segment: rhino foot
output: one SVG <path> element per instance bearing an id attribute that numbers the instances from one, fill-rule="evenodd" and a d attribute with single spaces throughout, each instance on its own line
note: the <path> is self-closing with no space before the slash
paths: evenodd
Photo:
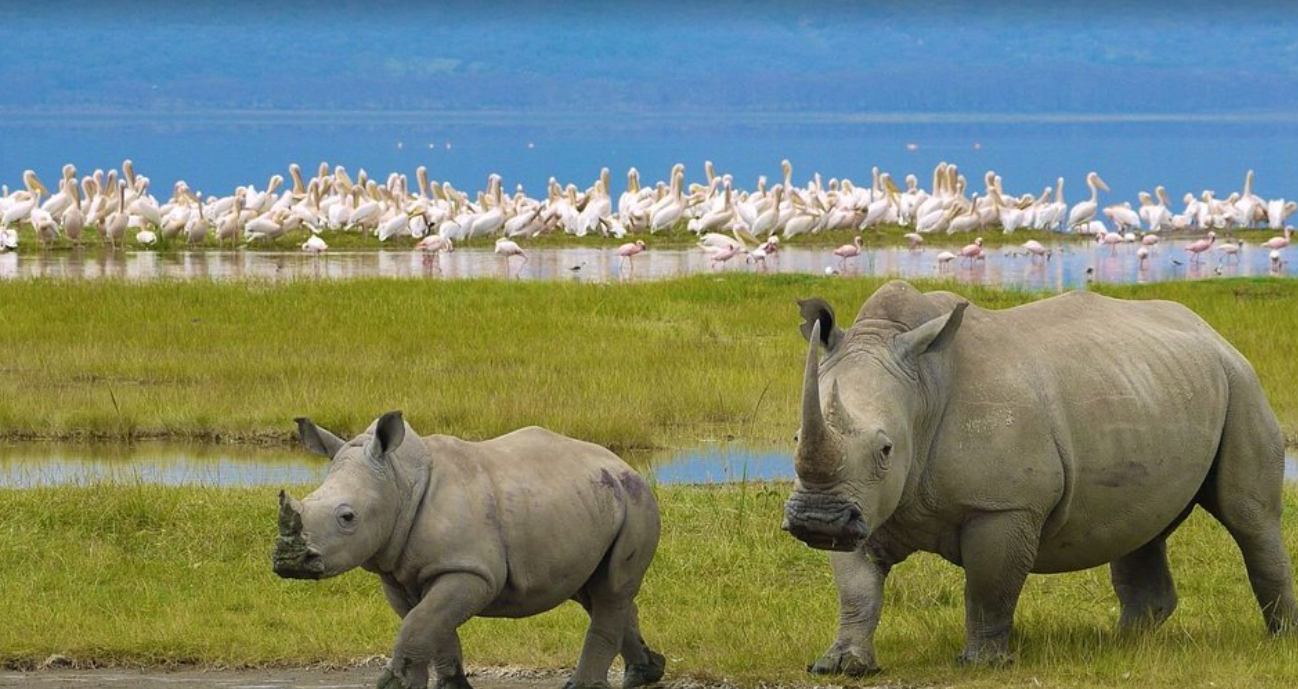
<path id="1" fill-rule="evenodd" d="M 662 679 L 665 673 L 666 660 L 664 656 L 648 649 L 649 662 L 645 663 L 638 663 L 627 666 L 624 676 L 623 689 L 632 689 L 657 683 Z"/>
<path id="2" fill-rule="evenodd" d="M 435 684 L 435 689 L 473 689 L 466 677 L 462 672 L 450 677 L 439 677 Z"/>
<path id="3" fill-rule="evenodd" d="M 836 644 L 806 669 L 809 673 L 817 675 L 840 675 L 857 678 L 873 675 L 882 672 L 882 668 L 877 664 L 872 654 L 867 656 L 858 654 L 847 648 Z"/>
<path id="4" fill-rule="evenodd" d="M 587 685 L 578 684 L 570 679 L 564 684 L 564 689 L 611 689 L 610 685 L 605 682 L 599 682 Z"/>
<path id="5" fill-rule="evenodd" d="M 426 689 L 426 686 L 416 688 L 404 673 L 395 671 L 390 667 L 385 667 L 377 683 L 377 689 Z"/>
<path id="6" fill-rule="evenodd" d="M 1003 668 L 1013 665 L 1015 661 L 1014 655 L 1008 651 L 992 650 L 988 649 L 980 650 L 966 649 L 956 660 L 957 664 L 967 666 L 980 666 L 992 668 Z"/>

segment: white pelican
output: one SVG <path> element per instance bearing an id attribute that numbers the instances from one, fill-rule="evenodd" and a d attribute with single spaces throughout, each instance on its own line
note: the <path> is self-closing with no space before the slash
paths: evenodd
<path id="1" fill-rule="evenodd" d="M 1083 225 L 1087 225 L 1094 219 L 1098 205 L 1098 190 L 1110 191 L 1108 187 L 1096 172 L 1091 171 L 1086 177 L 1087 185 L 1091 191 L 1091 196 L 1089 200 L 1079 203 L 1071 209 L 1068 218 L 1068 228 L 1075 228 Z"/>

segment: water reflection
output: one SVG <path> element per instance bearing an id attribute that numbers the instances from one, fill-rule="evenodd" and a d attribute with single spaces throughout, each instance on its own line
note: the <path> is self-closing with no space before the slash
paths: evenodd
<path id="1" fill-rule="evenodd" d="M 119 252 L 79 249 L 63 252 L 22 251 L 0 254 L 0 279 L 42 278 L 151 280 L 155 279 L 278 280 L 330 279 L 339 280 L 370 277 L 456 279 L 491 277 L 530 280 L 571 280 L 594 282 L 661 279 L 699 273 L 750 271 L 823 274 L 828 270 L 854 275 L 945 278 L 960 282 L 1053 291 L 1082 287 L 1089 282 L 1138 283 L 1240 276 L 1298 275 L 1298 265 L 1292 259 L 1274 266 L 1266 249 L 1246 247 L 1239 260 L 1226 261 L 1214 253 L 1196 263 L 1184 249 L 1190 240 L 1175 239 L 1152 248 L 1150 260 L 1142 267 L 1133 244 L 1104 247 L 1087 244 L 1055 244 L 1050 260 L 1026 257 L 1019 248 L 988 249 L 986 260 L 971 262 L 959 259 L 940 265 L 937 249 L 913 251 L 901 246 L 866 250 L 856 259 L 841 265 L 828 248 L 787 247 L 764 265 L 747 263 L 742 256 L 715 268 L 708 255 L 697 249 L 650 249 L 630 264 L 621 263 L 612 248 L 531 248 L 526 264 L 516 259 L 509 265 L 489 249 L 464 249 L 437 257 L 410 250 L 340 251 L 317 256 L 293 252 L 223 251 Z"/>

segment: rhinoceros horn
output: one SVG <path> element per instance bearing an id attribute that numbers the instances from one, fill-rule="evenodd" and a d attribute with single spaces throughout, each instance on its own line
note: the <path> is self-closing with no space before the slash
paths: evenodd
<path id="1" fill-rule="evenodd" d="M 317 579 L 324 575 L 323 565 L 318 554 L 310 549 L 303 534 L 302 504 L 282 491 L 279 495 L 280 509 L 278 522 L 279 532 L 272 555 L 273 571 L 281 577 L 296 578 Z"/>
<path id="2" fill-rule="evenodd" d="M 829 482 L 834 479 L 841 462 L 841 449 L 837 434 L 827 423 L 822 410 L 819 389 L 819 370 L 820 322 L 812 323 L 805 371 L 802 398 L 801 425 L 798 446 L 795 455 L 795 471 L 801 479 L 819 482 Z"/>
<path id="3" fill-rule="evenodd" d="M 279 503 L 280 509 L 278 523 L 280 533 L 282 537 L 289 538 L 300 536 L 303 526 L 301 511 L 301 503 L 287 494 L 282 489 L 279 494 Z"/>

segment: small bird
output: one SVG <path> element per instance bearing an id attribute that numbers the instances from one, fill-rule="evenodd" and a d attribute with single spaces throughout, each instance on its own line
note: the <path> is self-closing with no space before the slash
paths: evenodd
<path id="1" fill-rule="evenodd" d="M 1274 248 L 1269 254 L 1271 266 L 1273 271 L 1277 271 L 1281 269 L 1285 263 L 1282 258 L 1280 250 Z"/>
<path id="2" fill-rule="evenodd" d="M 569 272 L 575 275 L 579 273 L 587 264 L 588 266 L 588 261 L 584 260 L 579 263 L 571 266 L 567 268 Z"/>
<path id="3" fill-rule="evenodd" d="M 147 230 L 140 230 L 135 236 L 135 241 L 139 244 L 147 247 L 155 245 L 158 239 L 157 235 L 153 231 Z"/>

